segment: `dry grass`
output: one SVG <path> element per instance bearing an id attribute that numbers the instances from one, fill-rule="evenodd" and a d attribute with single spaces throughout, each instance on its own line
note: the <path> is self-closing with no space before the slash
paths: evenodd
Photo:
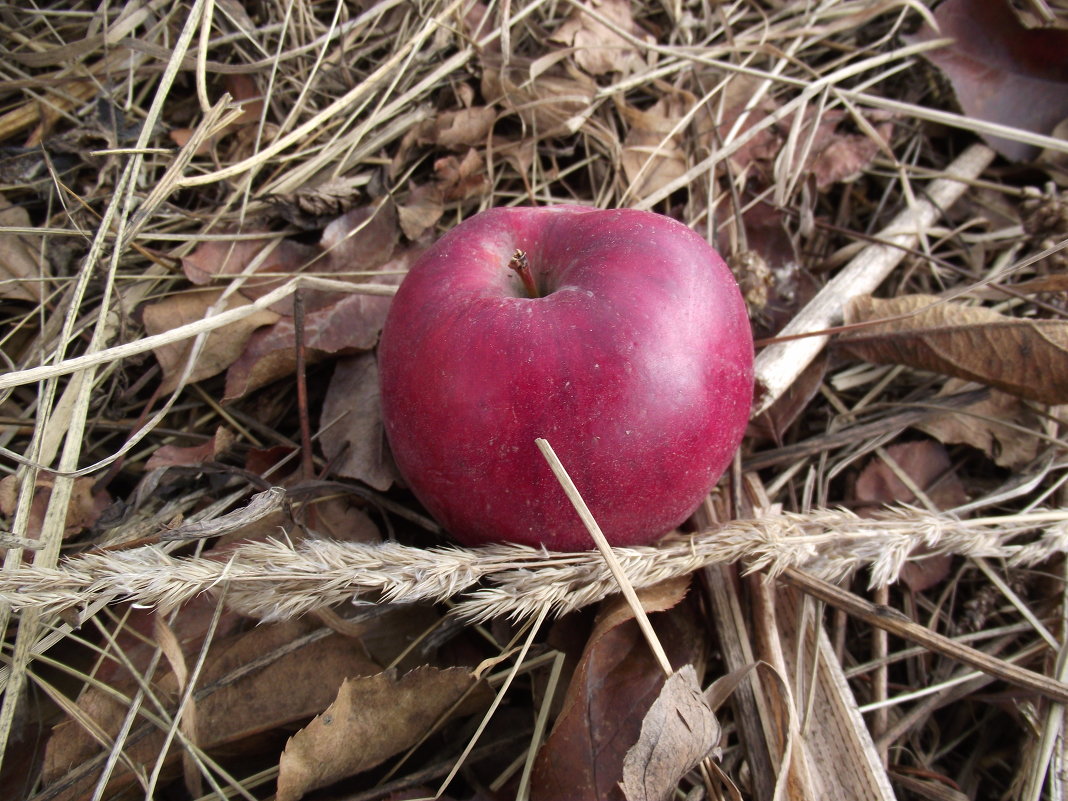
<path id="1" fill-rule="evenodd" d="M 170 612 L 212 590 L 220 601 L 179 696 L 196 708 L 196 679 L 224 607 L 273 621 L 312 611 L 346 631 L 331 607 L 349 603 L 453 605 L 416 643 L 462 628 L 492 656 L 512 655 L 491 620 L 538 618 L 503 681 L 560 671 L 558 653 L 531 648 L 543 620 L 602 600 L 618 587 L 599 554 L 546 554 L 513 546 L 467 549 L 303 539 L 326 495 L 343 494 L 395 524 L 406 543 L 433 544 L 438 531 L 399 493 L 383 495 L 348 482 L 291 481 L 288 539 L 238 544 L 222 558 L 204 558 L 206 537 L 228 534 L 223 516 L 277 481 L 239 468 L 240 455 L 301 442 L 301 421 L 287 381 L 221 404 L 222 377 L 189 381 L 211 335 L 301 292 L 390 294 L 393 285 L 311 265 L 246 304 L 227 310 L 224 300 L 244 289 L 254 267 L 218 283 L 224 294 L 202 317 L 150 337 L 141 323 L 144 304 L 187 291 L 180 263 L 200 242 L 258 236 L 305 238 L 348 204 L 397 205 L 406 235 L 422 240 L 487 206 L 567 202 L 652 209 L 680 218 L 718 244 L 743 281 L 758 331 L 800 333 L 832 328 L 850 296 L 881 286 L 884 293 L 994 299 L 1013 314 L 1064 318 L 1063 290 L 1014 296 L 1012 285 L 1050 278 L 1062 240 L 1034 237 L 1020 223 L 1046 176 L 995 162 L 976 134 L 999 134 L 1064 155 L 1065 141 L 965 117 L 920 54 L 938 44 L 905 44 L 900 37 L 931 15 L 920 0 L 822 2 L 634 2 L 635 27 L 604 4 L 562 0 L 494 0 L 483 17 L 466 0 L 332 4 L 197 1 L 185 4 L 27 6 L 0 11 L 0 202 L 29 210 L 24 219 L 0 208 L 4 243 L 19 242 L 38 272 L 12 273 L 12 245 L 0 252 L 5 324 L 0 333 L 0 465 L 6 477 L 0 619 L 6 632 L 0 729 L 4 788 L 31 798 L 108 797 L 107 777 L 125 762 L 138 777 L 132 794 L 150 797 L 169 781 L 164 755 L 138 765 L 126 754 L 146 725 L 182 746 L 187 792 L 201 798 L 262 797 L 277 768 L 220 766 L 149 680 L 157 665 L 180 663 L 159 624 L 150 668 L 132 666 L 142 684 L 119 698 L 126 712 L 117 737 L 99 728 L 74 701 L 84 688 L 107 689 L 96 669 L 122 659 L 130 601 Z M 1015 430 L 1038 441 L 1036 457 L 1007 471 L 965 445 L 950 447 L 951 472 L 966 485 L 968 501 L 946 511 L 897 464 L 889 448 L 904 432 L 964 403 L 938 394 L 945 380 L 909 369 L 834 362 L 781 442 L 752 440 L 729 485 L 692 534 L 616 553 L 626 578 L 637 589 L 690 572 L 703 577 L 712 676 L 759 656 L 781 676 L 804 676 L 806 637 L 840 683 L 828 698 L 858 697 L 868 717 L 844 710 L 868 757 L 849 757 L 872 780 L 870 797 L 885 797 L 891 775 L 903 797 L 1061 798 L 1064 752 L 1058 691 L 1064 689 L 1064 446 L 1059 408 L 1032 408 Z M 768 676 L 730 712 L 723 774 L 761 798 L 760 760 L 794 771 L 789 797 L 833 797 L 804 748 L 817 687 L 794 687 L 781 738 L 747 733 L 746 716 L 779 693 Z M 729 573 L 734 563 L 772 577 L 800 568 L 827 581 L 851 580 L 941 639 L 918 649 L 883 636 L 878 619 L 848 618 Z M 19 780 L 20 746 L 69 716 L 94 733 L 104 768 L 84 795 L 63 796 L 62 781 Z M 758 360 L 765 406 L 796 389 L 827 336 L 772 344 Z M 846 509 L 860 465 L 874 455 L 914 490 L 913 505 L 862 517 Z M 221 425 L 239 433 L 228 462 L 152 477 L 144 466 L 159 446 L 201 444 Z M 72 536 L 67 515 L 80 504 L 87 476 L 115 502 L 106 515 Z M 896 583 L 906 563 L 954 555 L 950 575 L 919 591 Z M 192 342 L 172 392 L 161 393 L 155 348 Z M 754 209 L 768 209 L 798 258 L 774 262 L 774 241 L 744 221 Z M 420 787 L 460 768 L 451 760 L 401 769 Z M 814 120 L 838 119 L 838 161 L 825 154 Z M 315 187 L 341 204 L 315 218 L 299 198 Z M 550 37 L 572 18 L 587 32 L 574 49 Z M 199 540 L 159 538 L 177 523 L 203 523 Z M 532 760 L 520 755 L 499 785 L 521 771 L 520 796 L 528 791 Z M 307 375 L 313 405 L 321 400 L 328 373 L 317 367 Z M 774 609 L 797 601 L 798 617 L 776 629 Z M 1028 686 L 1029 694 L 989 687 L 990 676 Z M 811 305 L 800 279 L 827 287 Z M 330 463 L 318 457 L 304 465 L 329 478 Z M 252 85 L 261 102 L 229 96 Z M 486 129 L 465 114 L 490 109 Z M 493 759 L 471 739 L 470 759 Z M 549 725 L 544 699 L 535 738 Z M 1012 752 L 991 733 L 1011 731 Z"/>

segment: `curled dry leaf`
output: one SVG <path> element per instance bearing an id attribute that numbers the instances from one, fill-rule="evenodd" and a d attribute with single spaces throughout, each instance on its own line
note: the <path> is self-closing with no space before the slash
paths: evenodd
<path id="1" fill-rule="evenodd" d="M 1037 457 L 1041 443 L 1040 438 L 1029 432 L 1036 431 L 1039 423 L 1037 414 L 1018 397 L 992 389 L 986 398 L 962 408 L 927 418 L 914 426 L 945 444 L 966 444 L 982 451 L 1000 466 L 1016 470 L 1022 469 Z M 973 389 L 974 385 L 958 379 L 949 379 L 939 395 L 951 395 Z"/>
<path id="2" fill-rule="evenodd" d="M 414 745 L 438 724 L 451 717 L 470 714 L 487 705 L 492 695 L 467 669 L 422 667 L 398 677 L 395 670 L 348 680 L 341 685 L 336 698 L 325 711 L 289 740 L 279 762 L 277 801 L 297 801 L 307 792 L 377 766 L 390 757 Z"/>
<path id="3" fill-rule="evenodd" d="M 360 197 L 361 189 L 369 180 L 365 174 L 349 176 L 341 176 L 316 185 L 303 187 L 292 193 L 267 196 L 264 200 L 273 204 L 282 218 L 305 230 L 320 228 L 331 220 L 353 209 Z"/>
<path id="4" fill-rule="evenodd" d="M 595 76 L 616 72 L 627 74 L 642 63 L 639 53 L 628 39 L 615 31 L 614 27 L 637 37 L 641 32 L 633 19 L 630 0 L 587 0 L 574 8 L 570 16 L 552 35 L 549 39 L 574 49 L 573 57 L 577 65 L 588 73 Z M 592 15 L 590 10 L 613 24 L 609 26 Z"/>
<path id="5" fill-rule="evenodd" d="M 385 450 L 385 439 L 379 395 L 377 362 L 372 352 L 338 361 L 324 401 L 318 439 L 336 474 L 359 480 L 380 491 L 387 490 L 394 480 L 394 472 Z"/>
<path id="6" fill-rule="evenodd" d="M 925 24 L 911 39 L 921 42 L 950 37 L 954 41 L 946 47 L 927 52 L 924 57 L 945 73 L 952 85 L 963 112 L 968 116 L 1040 134 L 1050 134 L 1061 121 L 1068 117 L 1068 62 L 1063 56 L 1068 50 L 1068 31 L 1053 29 L 1030 30 L 1022 25 L 1005 0 L 946 0 L 933 12 L 939 31 Z M 989 145 L 1008 158 L 1018 160 L 1032 159 L 1039 153 L 1036 147 L 1010 139 L 982 134 Z"/>
<path id="7" fill-rule="evenodd" d="M 41 279 L 47 275 L 47 271 L 42 269 L 41 252 L 39 247 L 35 247 L 27 237 L 21 234 L 3 233 L 0 237 L 0 298 L 28 301 L 40 301 L 42 294 Z M 0 226 L 28 228 L 32 225 L 29 214 L 24 207 L 11 205 L 4 197 L 0 195 Z"/>
<path id="8" fill-rule="evenodd" d="M 413 241 L 419 239 L 424 233 L 435 225 L 444 213 L 445 208 L 443 199 L 444 193 L 441 187 L 433 183 L 418 186 L 410 192 L 404 204 L 398 207 L 399 224 L 403 233 L 408 239 Z"/>
<path id="9" fill-rule="evenodd" d="M 941 301 L 937 296 L 909 295 L 887 300 L 865 296 L 855 299 L 846 309 L 846 322 L 851 324 L 882 320 L 842 336 L 838 341 L 839 346 L 855 357 L 878 363 L 900 364 L 979 382 L 1023 398 L 1049 404 L 1068 403 L 1068 322 L 1056 320 L 1030 320 L 1009 317 L 988 309 Z"/>
<path id="10" fill-rule="evenodd" d="M 388 296 L 370 295 L 356 292 L 342 296 L 330 304 L 305 315 L 303 332 L 307 362 L 312 363 L 337 352 L 369 349 L 375 346 L 391 302 Z M 271 382 L 293 373 L 296 363 L 295 349 L 296 335 L 294 318 L 288 316 L 280 319 L 271 327 L 255 332 L 238 358 L 232 360 L 227 373 L 224 397 L 228 400 L 235 399 Z M 404 254 L 385 267 L 405 268 L 413 254 Z"/>
<path id="11" fill-rule="evenodd" d="M 618 598 L 607 603 L 593 630 L 564 697 L 562 710 L 547 741 L 538 752 L 532 776 L 531 801 L 552 801 L 563 798 L 582 801 L 623 798 L 619 783 L 622 779 L 624 758 L 641 734 L 641 719 L 658 695 L 666 679 L 625 602 Z M 694 630 L 693 611 L 686 605 L 679 606 L 689 584 L 688 576 L 639 591 L 643 609 L 652 614 L 651 621 L 673 665 L 681 666 L 695 660 L 702 645 Z"/>
<path id="12" fill-rule="evenodd" d="M 280 315 L 268 309 L 260 309 L 246 317 L 209 333 L 196 359 L 188 378 L 189 383 L 211 377 L 227 369 L 243 351 L 256 329 L 272 325 L 281 319 Z M 206 289 L 172 295 L 159 302 L 145 307 L 143 320 L 146 331 L 151 335 L 160 334 L 185 324 L 201 320 L 222 300 L 223 289 Z M 192 352 L 195 339 L 191 338 L 157 347 L 153 351 L 163 370 L 162 392 L 171 392 L 176 388 Z M 250 304 L 250 300 L 241 294 L 233 293 L 214 312 L 219 313 Z"/>
<path id="13" fill-rule="evenodd" d="M 486 59 L 481 84 L 482 92 L 489 102 L 497 103 L 520 116 L 524 123 L 541 136 L 552 136 L 568 131 L 570 122 L 589 112 L 598 88 L 593 80 L 583 73 L 565 68 L 558 63 L 540 72 L 535 71 L 536 64 L 527 59 L 511 58 L 506 69 Z"/>
<path id="14" fill-rule="evenodd" d="M 701 689 L 694 667 L 688 663 L 669 677 L 643 720 L 639 739 L 626 754 L 623 765 L 622 791 L 628 801 L 667 801 L 674 796 L 678 781 L 715 749 L 721 736 L 721 728 Z"/>
<path id="15" fill-rule="evenodd" d="M 145 465 L 145 472 L 162 467 L 198 465 L 210 461 L 215 461 L 232 446 L 235 440 L 234 433 L 221 425 L 216 430 L 215 434 L 199 445 L 185 447 L 174 445 L 164 445 L 158 448 L 147 461 Z"/>
<path id="16" fill-rule="evenodd" d="M 273 514 L 281 509 L 285 501 L 285 491 L 278 487 L 273 487 L 265 491 L 252 496 L 244 507 L 212 519 L 183 525 L 161 535 L 161 540 L 201 539 L 225 535 L 245 528 Z"/>
<path id="17" fill-rule="evenodd" d="M 791 154 L 795 160 L 804 157 L 799 169 L 813 177 L 816 187 L 821 190 L 858 175 L 890 140 L 894 126 L 888 113 L 875 111 L 867 112 L 866 117 L 878 139 L 848 130 L 853 118 L 842 109 L 820 109 L 810 105 L 805 108 L 799 123 L 796 113 L 788 114 L 777 123 L 761 131 L 731 155 L 731 163 L 737 170 L 755 169 L 762 175 L 764 184 L 771 183 L 777 170 L 794 171 L 798 165 L 783 161 L 780 157 L 792 128 L 800 124 L 797 149 Z M 765 98 L 747 113 L 738 133 L 745 133 L 779 108 L 775 101 Z M 729 108 L 718 128 L 719 140 L 725 140 L 749 104 L 749 97 L 742 93 L 740 104 Z M 709 137 L 708 147 L 718 148 L 717 140 Z M 744 81 L 734 81 L 741 88 L 748 84 Z"/>

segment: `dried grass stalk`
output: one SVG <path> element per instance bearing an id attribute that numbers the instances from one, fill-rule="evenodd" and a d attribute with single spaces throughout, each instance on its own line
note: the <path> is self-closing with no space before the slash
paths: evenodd
<path id="1" fill-rule="evenodd" d="M 19 610 L 55 612 L 81 607 L 102 598 L 127 600 L 168 610 L 206 591 L 224 591 L 227 605 L 266 620 L 283 619 L 339 603 L 402 603 L 440 601 L 470 591 L 456 606 L 456 613 L 469 620 L 485 620 L 496 616 L 527 617 L 548 605 L 556 615 L 590 604 L 616 591 L 616 582 L 598 552 L 560 553 L 505 543 L 473 549 L 453 547 L 422 549 L 391 543 L 369 545 L 310 539 L 295 546 L 274 540 L 240 545 L 225 559 L 171 557 L 156 545 L 120 552 L 92 553 L 66 559 L 57 570 L 28 566 L 0 576 L 0 600 Z M 1068 509 L 965 520 L 904 507 L 886 510 L 875 518 L 861 518 L 847 510 L 819 510 L 810 514 L 780 513 L 667 540 L 655 546 L 613 549 L 630 583 L 639 588 L 713 564 L 744 562 L 748 570 L 776 574 L 789 567 L 802 568 L 827 580 L 837 580 L 867 566 L 873 587 L 895 582 L 906 561 L 944 553 L 1007 559 L 1011 565 L 1029 566 L 1068 549 Z M 1011 540 L 1035 532 L 1039 535 L 1020 545 Z M 910 556 L 922 546 L 922 556 Z"/>

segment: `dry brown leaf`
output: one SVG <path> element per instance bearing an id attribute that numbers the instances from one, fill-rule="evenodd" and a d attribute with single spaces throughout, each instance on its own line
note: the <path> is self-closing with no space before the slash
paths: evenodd
<path id="1" fill-rule="evenodd" d="M 617 598 L 608 604 L 596 624 L 565 694 L 562 710 L 547 741 L 538 752 L 532 773 L 531 801 L 623 799 L 620 786 L 625 755 L 641 735 L 641 719 L 659 693 L 665 679 L 626 603 Z M 670 581 L 639 592 L 643 607 L 652 614 L 652 623 L 673 665 L 679 666 L 692 662 L 701 646 L 694 627 L 693 611 L 686 605 L 678 606 L 689 582 Z"/>
<path id="2" fill-rule="evenodd" d="M 352 293 L 343 296 L 332 305 L 320 308 L 306 315 L 304 321 L 304 340 L 308 364 L 322 359 L 326 355 L 345 351 L 368 350 L 376 344 L 390 304 L 390 297 Z M 282 318 L 272 326 L 256 332 L 250 337 L 242 353 L 229 367 L 226 379 L 225 400 L 232 400 L 280 378 L 293 374 L 296 364 L 295 346 L 296 338 L 294 319 L 288 316 Z M 408 257 L 402 256 L 400 260 L 390 264 L 406 265 Z"/>
<path id="3" fill-rule="evenodd" d="M 292 622 L 262 625 L 232 638 L 215 640 L 197 683 L 198 688 L 213 687 L 213 691 L 197 700 L 197 741 L 208 751 L 227 745 L 231 753 L 238 753 L 246 747 L 256 752 L 266 744 L 252 737 L 318 714 L 332 702 L 341 683 L 350 676 L 375 674 L 381 669 L 362 654 L 347 637 L 332 635 L 293 648 L 293 642 L 310 631 L 309 622 Z M 42 777 L 45 784 L 62 782 L 64 774 L 99 753 L 99 743 L 79 724 L 69 721 L 56 726 L 47 746 Z M 77 700 L 83 714 L 111 739 L 118 733 L 127 709 L 109 692 L 89 687 Z M 128 742 L 125 751 L 135 765 L 155 764 L 167 732 L 149 727 L 147 733 Z M 95 771 L 60 790 L 56 801 L 73 801 L 89 796 L 98 777 Z M 122 788 L 132 786 L 137 780 L 121 762 L 107 786 L 106 798 L 118 797 Z M 173 673 L 167 672 L 153 683 L 159 697 L 174 708 L 177 684 Z M 129 675 L 108 683 L 132 697 L 138 686 Z M 164 777 L 174 776 L 181 748 L 168 751 Z M 234 674 L 225 684 L 218 681 Z"/>
<path id="4" fill-rule="evenodd" d="M 42 264 L 41 249 L 33 245 L 30 239 L 21 234 L 1 233 L 0 238 L 0 298 L 39 302 L 42 297 L 41 279 L 47 277 L 48 271 Z M 24 207 L 10 204 L 4 197 L 0 195 L 0 226 L 28 228 L 31 224 L 29 213 Z"/>
<path id="5" fill-rule="evenodd" d="M 643 720 L 639 739 L 627 753 L 623 765 L 622 791 L 628 801 L 668 801 L 674 794 L 680 779 L 684 776 L 715 749 L 720 739 L 721 728 L 702 691 L 693 665 L 685 665 L 669 677 Z"/>
<path id="6" fill-rule="evenodd" d="M 94 525 L 111 503 L 111 497 L 106 490 L 93 491 L 97 477 L 79 477 L 74 480 L 72 492 L 67 511 L 63 534 L 64 539 L 71 537 Z M 52 477 L 41 472 L 38 477 L 29 513 L 26 536 L 31 539 L 39 538 L 54 483 Z M 9 475 L 0 480 L 0 513 L 11 519 L 16 510 L 19 476 Z"/>
<path id="7" fill-rule="evenodd" d="M 495 110 L 485 105 L 440 112 L 432 119 L 426 121 L 416 129 L 416 142 L 425 145 L 436 145 L 456 150 L 462 150 L 476 146 L 484 145 L 497 115 Z"/>
<path id="8" fill-rule="evenodd" d="M 629 0 L 586 0 L 580 8 L 575 8 L 569 17 L 551 36 L 551 40 L 574 48 L 574 60 L 584 70 L 594 76 L 615 72 L 627 74 L 642 63 L 638 52 L 628 40 L 583 9 L 591 9 L 620 29 L 634 35 L 642 33 L 634 21 Z"/>
<path id="9" fill-rule="evenodd" d="M 664 96 L 647 110 L 641 110 L 619 103 L 621 115 L 630 126 L 620 159 L 633 196 L 638 199 L 647 198 L 686 173 L 688 166 L 687 156 L 682 148 L 685 126 L 670 136 L 677 124 L 696 103 L 696 98 L 687 92 L 677 91 Z"/>
<path id="10" fill-rule="evenodd" d="M 240 356 L 256 329 L 276 323 L 282 317 L 274 311 L 261 309 L 238 321 L 214 330 L 208 334 L 188 378 L 191 383 L 213 376 L 227 369 Z M 151 335 L 160 334 L 183 325 L 204 319 L 206 314 L 222 297 L 223 289 L 208 289 L 184 292 L 169 296 L 159 302 L 145 307 L 143 320 L 146 331 Z M 160 391 L 169 392 L 175 389 L 192 351 L 194 339 L 186 339 L 154 348 L 154 353 L 162 368 L 164 377 Z M 222 312 L 248 305 L 251 301 L 239 293 L 232 293 L 216 312 Z"/>
<path id="11" fill-rule="evenodd" d="M 215 434 L 199 445 L 184 447 L 173 445 L 164 445 L 159 447 L 145 463 L 145 472 L 161 467 L 197 465 L 207 461 L 215 461 L 232 446 L 235 440 L 234 433 L 221 425 L 216 430 Z"/>
<path id="12" fill-rule="evenodd" d="M 444 213 L 443 190 L 438 184 L 427 184 L 417 187 L 410 192 L 404 204 L 398 207 L 399 223 L 404 235 L 410 240 L 414 241 L 418 239 L 428 230 L 434 226 Z"/>
<path id="13" fill-rule="evenodd" d="M 989 309 L 942 301 L 931 295 L 909 295 L 887 300 L 864 296 L 856 299 L 845 309 L 846 322 L 850 324 L 898 318 L 872 324 L 840 338 L 837 343 L 852 356 L 876 363 L 900 364 L 978 382 L 1030 400 L 1052 404 L 1068 403 L 1068 323 L 1056 320 L 1033 320 L 1008 317 Z"/>
<path id="14" fill-rule="evenodd" d="M 337 698 L 325 711 L 289 740 L 279 762 L 277 801 L 296 801 L 308 792 L 369 769 L 416 743 L 437 724 L 453 716 L 469 714 L 488 703 L 485 687 L 467 669 L 422 667 L 398 677 L 395 670 L 345 681 L 337 692 Z"/>
<path id="15" fill-rule="evenodd" d="M 1018 397 L 991 389 L 987 398 L 958 410 L 949 411 L 920 421 L 915 427 L 945 444 L 966 444 L 983 451 L 999 466 L 1020 470 L 1035 459 L 1041 446 L 1041 439 L 1027 432 L 1037 430 L 1038 416 Z M 939 394 L 950 395 L 974 389 L 974 385 L 958 379 L 949 379 Z"/>
<path id="16" fill-rule="evenodd" d="M 359 480 L 380 491 L 386 491 L 394 481 L 394 471 L 385 451 L 385 438 L 379 397 L 377 361 L 373 353 L 363 354 L 338 361 L 323 404 L 319 441 L 336 474 Z"/>
<path id="17" fill-rule="evenodd" d="M 881 149 L 881 143 L 864 134 L 852 133 L 847 130 L 852 120 L 848 113 L 839 109 L 820 110 L 808 105 L 803 115 L 798 148 L 794 158 L 805 155 L 801 170 L 813 177 L 817 189 L 824 190 L 838 182 L 852 178 L 861 172 Z M 761 131 L 731 155 L 731 163 L 740 171 L 750 168 L 758 170 L 767 184 L 772 180 L 777 159 L 795 122 L 796 114 L 789 114 L 776 124 Z M 766 98 L 749 112 L 739 133 L 744 133 L 778 109 L 778 104 Z M 888 114 L 881 112 L 867 112 L 874 130 L 884 143 L 890 141 L 893 127 Z M 719 137 L 725 137 L 743 112 L 748 101 L 747 97 L 742 104 L 729 110 L 719 128 Z M 714 139 L 709 145 L 716 146 Z"/>
<path id="18" fill-rule="evenodd" d="M 481 194 L 486 182 L 484 158 L 475 150 L 470 148 L 461 161 L 453 156 L 438 159 L 434 164 L 437 181 L 444 200 L 449 201 L 463 200 Z"/>
<path id="19" fill-rule="evenodd" d="M 1068 61 L 1063 57 L 1068 48 L 1068 31 L 1052 29 L 1030 30 L 1024 27 L 1004 0 L 946 0 L 933 12 L 939 31 L 925 25 L 910 40 L 921 42 L 942 38 L 954 39 L 949 46 L 924 53 L 925 57 L 946 74 L 952 84 L 963 112 L 968 116 L 1042 134 L 1050 134 L 1061 121 L 1068 117 Z M 988 144 L 1006 157 L 1015 160 L 1033 159 L 1039 152 L 1036 147 L 1009 139 L 981 134 Z"/>
<path id="20" fill-rule="evenodd" d="M 282 218 L 306 230 L 321 228 L 331 220 L 352 210 L 361 196 L 361 187 L 366 184 L 366 176 L 341 176 L 316 185 L 302 187 L 293 193 L 272 195 L 263 199 L 272 203 Z"/>
<path id="21" fill-rule="evenodd" d="M 558 65 L 539 73 L 533 78 L 530 73 L 533 62 L 513 57 L 506 70 L 486 62 L 481 81 L 482 92 L 489 102 L 498 103 L 510 111 L 519 115 L 523 122 L 540 136 L 553 136 L 567 131 L 569 122 L 589 111 L 598 87 L 586 74 L 574 70 L 569 71 Z"/>

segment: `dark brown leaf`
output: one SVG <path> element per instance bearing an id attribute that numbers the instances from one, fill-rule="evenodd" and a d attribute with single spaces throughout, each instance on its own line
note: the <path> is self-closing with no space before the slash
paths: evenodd
<path id="1" fill-rule="evenodd" d="M 939 31 L 925 25 L 911 38 L 921 42 L 946 37 L 954 40 L 949 46 L 925 53 L 925 57 L 944 72 L 952 84 L 963 112 L 968 116 L 1042 134 L 1050 134 L 1061 121 L 1068 117 L 1068 62 L 1063 56 L 1068 50 L 1068 31 L 1051 29 L 1029 30 L 1022 25 L 1005 0 L 946 0 L 933 12 Z M 1036 147 L 1009 139 L 983 135 L 987 143 L 1011 160 L 1029 160 L 1039 154 Z"/>
<path id="2" fill-rule="evenodd" d="M 363 354 L 338 361 L 323 405 L 319 441 L 334 470 L 338 475 L 359 480 L 380 491 L 387 490 L 394 480 L 394 471 L 385 451 L 385 438 L 379 399 L 377 361 L 373 353 Z"/>
<path id="3" fill-rule="evenodd" d="M 345 681 L 338 691 L 336 699 L 325 711 L 289 740 L 279 762 L 277 801 L 296 801 L 310 791 L 371 768 L 416 743 L 439 723 L 455 715 L 469 714 L 488 703 L 488 691 L 468 670 L 461 668 L 437 669 L 423 666 L 399 677 L 392 671 Z"/>
<path id="4" fill-rule="evenodd" d="M 375 346 L 391 300 L 388 296 L 353 293 L 344 295 L 332 305 L 322 307 L 306 315 L 304 322 L 304 339 L 308 364 L 317 361 L 326 355 L 348 350 L 367 350 Z M 280 378 L 293 374 L 296 365 L 295 344 L 296 339 L 294 319 L 286 316 L 271 326 L 253 334 L 239 357 L 233 361 L 227 372 L 225 399 L 232 400 Z"/>
<path id="5" fill-rule="evenodd" d="M 666 801 L 673 796 L 679 780 L 714 750 L 719 742 L 721 730 L 718 720 L 706 701 L 693 666 L 685 665 L 669 677 L 643 720 L 639 739 L 624 758 L 622 789 L 627 801 Z"/>
<path id="6" fill-rule="evenodd" d="M 947 302 L 930 295 L 909 295 L 883 301 L 866 296 L 854 300 L 846 309 L 846 323 L 854 323 L 883 320 L 841 337 L 838 344 L 855 357 L 878 363 L 901 364 L 979 382 L 1027 399 L 1052 404 L 1068 403 L 1068 323 L 1056 320 L 1030 320 L 1009 317 L 988 309 Z"/>
<path id="7" fill-rule="evenodd" d="M 212 331 L 208 334 L 188 377 L 188 382 L 192 383 L 215 375 L 225 370 L 237 360 L 257 329 L 276 323 L 281 315 L 268 309 L 261 309 L 240 320 Z M 145 308 L 143 320 L 147 332 L 152 335 L 163 333 L 179 326 L 204 319 L 210 309 L 222 299 L 223 289 L 208 289 L 175 294 Z M 165 374 L 160 391 L 169 392 L 176 388 L 193 348 L 194 338 L 187 339 L 155 348 L 154 352 Z M 247 305 L 252 301 L 240 294 L 233 292 L 216 312 L 226 311 Z"/>
<path id="8" fill-rule="evenodd" d="M 957 410 L 950 411 L 922 420 L 915 427 L 945 444 L 967 444 L 982 451 L 1000 466 L 1019 471 L 1036 458 L 1041 445 L 1040 437 L 1028 432 L 1037 431 L 1038 415 L 1018 397 L 991 389 L 987 398 Z M 956 379 L 949 379 L 939 395 L 951 395 L 974 388 L 972 384 Z"/>
<path id="9" fill-rule="evenodd" d="M 2 233 L 0 237 L 0 298 L 30 301 L 39 301 L 41 297 L 41 279 L 48 275 L 42 268 L 40 247 L 34 247 L 32 241 L 23 234 Z M 30 228 L 30 217 L 26 209 L 20 206 L 12 205 L 0 195 L 0 226 Z"/>
<path id="10" fill-rule="evenodd" d="M 201 464 L 207 461 L 215 461 L 232 446 L 235 440 L 235 435 L 227 428 L 221 426 L 216 429 L 215 434 L 199 445 L 185 447 L 173 445 L 164 445 L 159 447 L 146 462 L 145 467 L 146 472 L 162 467 L 177 466 L 187 466 Z"/>
<path id="11" fill-rule="evenodd" d="M 531 787 L 531 801 L 553 801 L 564 798 L 580 801 L 623 798 L 620 783 L 625 755 L 639 738 L 642 718 L 661 690 L 665 677 L 625 603 L 617 599 L 607 605 L 598 620 L 572 678 L 553 731 L 536 756 Z M 673 665 L 678 666 L 693 662 L 701 640 L 696 635 L 692 610 L 686 605 L 676 606 L 684 593 L 686 584 L 666 582 L 640 594 L 645 609 L 652 614 L 652 623 Z"/>
<path id="12" fill-rule="evenodd" d="M 248 738 L 305 719 L 324 710 L 335 697 L 338 687 L 348 676 L 375 674 L 381 669 L 369 660 L 345 636 L 331 635 L 293 647 L 295 640 L 310 631 L 307 623 L 290 622 L 262 625 L 240 635 L 213 643 L 197 685 L 197 742 L 208 751 L 227 745 L 231 752 L 240 751 L 242 741 L 255 748 L 264 745 Z M 101 750 L 96 738 L 72 720 L 57 726 L 47 746 L 43 778 L 46 783 L 62 781 L 64 774 L 97 754 Z M 89 688 L 78 699 L 79 710 L 111 739 L 118 733 L 127 709 L 117 701 L 112 692 Z M 125 753 L 135 766 L 155 764 L 166 738 L 166 732 L 139 722 L 140 729 L 126 745 Z M 98 778 L 95 771 L 73 783 L 57 796 L 58 801 L 73 801 L 87 796 Z M 106 797 L 114 797 L 137 781 L 122 761 L 107 786 Z M 177 698 L 177 681 L 170 671 L 155 681 L 154 691 L 173 709 Z M 164 776 L 174 775 L 181 748 L 168 751 Z M 132 697 L 138 685 L 129 676 L 111 685 Z"/>

